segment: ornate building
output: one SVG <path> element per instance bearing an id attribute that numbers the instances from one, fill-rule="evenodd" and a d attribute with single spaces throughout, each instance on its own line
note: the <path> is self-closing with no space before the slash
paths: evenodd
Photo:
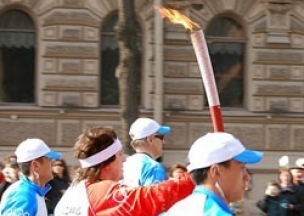
<path id="1" fill-rule="evenodd" d="M 168 136 L 165 148 L 164 163 L 168 166 L 177 161 L 186 162 L 186 154 L 190 144 L 198 137 L 207 132 L 213 130 L 201 76 L 188 32 L 180 26 L 172 24 L 160 17 L 154 6 L 174 7 L 199 24 L 204 30 L 219 92 L 223 117 L 226 131 L 234 134 L 242 140 L 248 148 L 266 151 L 265 160 L 259 165 L 252 167 L 254 189 L 248 196 L 255 198 L 260 197 L 267 180 L 274 178 L 278 167 L 278 159 L 283 155 L 288 155 L 294 160 L 302 155 L 304 148 L 304 13 L 304 2 L 300 0 L 166 0 L 136 0 L 136 7 L 138 26 L 138 45 L 141 51 L 141 82 L 138 87 L 141 94 L 141 115 L 152 117 L 173 127 L 172 135 Z M 13 151 L 16 145 L 22 140 L 29 137 L 41 137 L 52 146 L 65 153 L 65 157 L 73 164 L 71 149 L 73 142 L 82 129 L 94 125 L 112 125 L 119 133 L 120 125 L 118 118 L 118 91 L 115 76 L 115 68 L 118 63 L 118 53 L 114 33 L 114 28 L 117 18 L 117 1 L 111 0 L 0 0 L 0 7 L 0 144 L 1 156 Z"/>

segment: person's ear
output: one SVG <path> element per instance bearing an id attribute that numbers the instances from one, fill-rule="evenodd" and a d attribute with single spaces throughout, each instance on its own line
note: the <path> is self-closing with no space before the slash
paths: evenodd
<path id="1" fill-rule="evenodd" d="M 31 163 L 31 167 L 33 171 L 37 172 L 38 171 L 40 166 L 39 167 L 39 162 L 35 161 L 32 161 Z"/>
<path id="2" fill-rule="evenodd" d="M 219 167 L 218 165 L 214 165 L 212 166 L 211 166 L 210 170 L 212 175 L 214 179 L 217 179 L 220 174 Z"/>

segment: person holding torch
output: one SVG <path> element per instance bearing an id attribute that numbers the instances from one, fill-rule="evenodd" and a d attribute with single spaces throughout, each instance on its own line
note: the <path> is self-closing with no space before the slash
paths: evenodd
<path id="1" fill-rule="evenodd" d="M 222 132 L 216 132 L 212 133 L 209 133 L 196 140 L 191 147 L 188 154 L 189 164 L 187 168 L 196 184 L 196 187 L 190 196 L 176 203 L 165 215 L 168 216 L 183 216 L 187 215 L 196 216 L 232 216 L 233 214 L 229 206 L 230 203 L 242 200 L 247 184 L 250 179 L 246 166 L 246 164 L 253 164 L 258 162 L 263 158 L 263 153 L 261 152 L 246 149 L 240 141 L 231 134 Z"/>

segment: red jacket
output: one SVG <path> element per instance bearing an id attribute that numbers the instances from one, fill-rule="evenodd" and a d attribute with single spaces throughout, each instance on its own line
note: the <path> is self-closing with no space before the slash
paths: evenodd
<path id="1" fill-rule="evenodd" d="M 87 192 L 90 204 L 95 214 L 89 211 L 89 216 L 154 216 L 168 210 L 173 204 L 191 194 L 195 186 L 189 175 L 190 174 L 184 174 L 180 180 L 173 180 L 171 179 L 155 185 L 144 187 L 129 188 L 114 181 L 106 180 L 87 185 Z"/>

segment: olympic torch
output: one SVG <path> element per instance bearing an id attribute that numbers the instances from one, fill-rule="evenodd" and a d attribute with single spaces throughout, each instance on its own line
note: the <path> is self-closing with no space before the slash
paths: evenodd
<path id="1" fill-rule="evenodd" d="M 206 93 L 213 125 L 214 130 L 215 132 L 224 131 L 224 127 L 222 117 L 218 92 L 215 81 L 214 74 L 212 66 L 210 59 L 207 45 L 203 31 L 201 27 L 196 23 L 192 21 L 187 17 L 176 10 L 173 9 L 159 8 L 158 9 L 163 18 L 168 18 L 172 23 L 176 24 L 180 24 L 182 25 L 191 32 L 191 41 L 195 52 L 199 67 L 201 73 L 205 91 Z"/>

